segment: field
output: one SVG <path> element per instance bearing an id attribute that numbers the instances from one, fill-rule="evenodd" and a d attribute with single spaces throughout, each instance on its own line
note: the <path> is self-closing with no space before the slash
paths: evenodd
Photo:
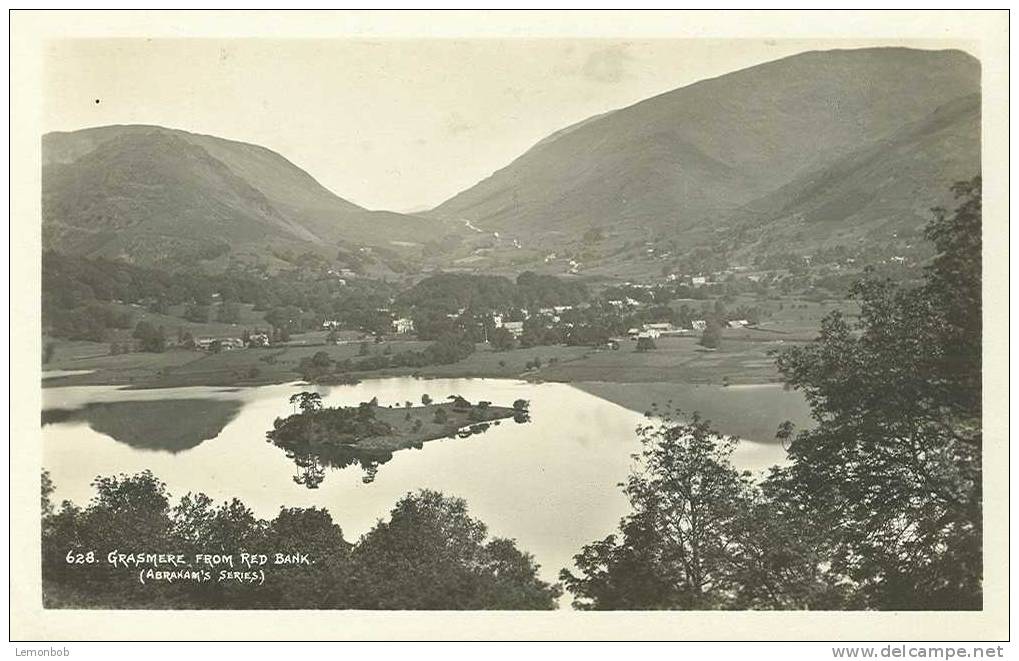
<path id="1" fill-rule="evenodd" d="M 801 395 L 781 390 L 774 352 L 816 338 L 821 318 L 836 308 L 851 318 L 858 313 L 852 301 L 820 302 L 794 298 L 770 299 L 742 296 L 729 303 L 730 310 L 740 306 L 757 307 L 762 318 L 756 328 L 725 328 L 720 347 L 712 350 L 699 346 L 697 334 L 656 339 L 656 349 L 638 354 L 633 341 L 621 339 L 619 349 L 561 346 L 545 346 L 496 352 L 483 343 L 466 359 L 454 364 L 356 373 L 351 375 L 361 379 L 411 375 L 426 378 L 506 378 L 566 382 L 633 410 L 645 412 L 653 401 L 662 405 L 671 398 L 726 424 L 725 430 L 752 438 L 773 438 L 776 417 L 806 423 L 807 411 Z M 326 344 L 324 331 L 296 335 L 285 345 L 210 353 L 175 348 L 162 353 L 134 353 L 111 355 L 111 343 L 53 341 L 54 351 L 46 370 L 72 370 L 84 373 L 45 379 L 44 386 L 104 384 L 144 388 L 192 386 L 241 386 L 300 381 L 299 361 L 323 350 L 333 360 L 353 359 L 369 354 L 422 350 L 430 343 L 396 335 L 381 343 L 361 342 L 353 332 L 344 344 Z M 255 327 L 262 317 L 246 306 L 242 312 L 243 326 L 216 323 L 196 324 L 174 317 L 138 311 L 138 316 L 171 330 L 180 327 L 198 337 L 237 337 L 243 328 Z M 691 299 L 672 303 L 699 311 L 708 302 Z M 771 383 L 772 387 L 764 389 L 743 388 Z M 724 396 L 706 395 L 722 391 Z"/>
<path id="2" fill-rule="evenodd" d="M 777 380 L 779 376 L 769 352 L 785 345 L 784 340 L 748 341 L 723 338 L 721 348 L 715 350 L 705 349 L 698 344 L 696 336 L 668 338 L 655 339 L 656 349 L 642 353 L 635 352 L 635 342 L 625 340 L 617 351 L 604 349 L 590 352 L 586 359 L 551 365 L 540 370 L 537 374 L 544 380 L 565 382 L 598 381 L 625 383 L 652 382 L 673 382 L 706 384 L 741 383 L 765 383 Z"/>

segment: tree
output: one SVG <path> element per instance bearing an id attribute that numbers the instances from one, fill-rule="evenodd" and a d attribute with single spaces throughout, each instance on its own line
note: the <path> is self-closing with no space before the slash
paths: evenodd
<path id="1" fill-rule="evenodd" d="M 634 457 L 639 463 L 622 488 L 634 510 L 620 522 L 620 533 L 585 546 L 574 558 L 580 577 L 564 569 L 559 577 L 575 596 L 574 606 L 583 609 L 707 609 L 725 606 L 730 571 L 726 548 L 732 536 L 728 527 L 749 499 L 750 483 L 728 464 L 734 443 L 733 439 L 715 439 L 704 422 L 696 418 L 691 424 L 662 423 L 637 429 L 643 450 Z"/>
<path id="2" fill-rule="evenodd" d="M 520 552 L 510 539 L 487 539 L 487 526 L 468 515 L 466 504 L 462 499 L 445 497 L 439 492 L 425 490 L 407 495 L 395 505 L 389 521 L 377 524 L 358 544 L 353 553 L 360 584 L 364 586 L 358 607 L 376 609 L 555 609 L 560 589 L 537 578 L 538 567 L 530 555 Z"/>
<path id="3" fill-rule="evenodd" d="M 712 319 L 708 319 L 698 344 L 707 348 L 715 349 L 720 347 L 722 333 L 720 324 Z"/>
<path id="4" fill-rule="evenodd" d="M 448 420 L 448 414 L 445 408 L 436 408 L 434 415 L 434 422 L 441 425 L 445 424 Z"/>
<path id="5" fill-rule="evenodd" d="M 489 342 L 494 350 L 500 351 L 513 349 L 515 345 L 515 339 L 512 333 L 505 328 L 493 328 L 489 333 Z"/>
<path id="6" fill-rule="evenodd" d="M 720 435 L 694 413 L 690 422 L 679 422 L 668 412 L 659 422 L 637 428 L 642 450 L 634 456 L 636 466 L 622 488 L 633 509 L 620 523 L 619 532 L 585 546 L 574 559 L 579 575 L 564 569 L 559 576 L 574 597 L 574 606 L 580 609 L 720 609 L 834 607 L 841 602 L 841 587 L 828 579 L 813 546 L 801 540 L 801 532 L 778 517 L 769 496 L 756 485 L 748 473 L 736 471 L 729 460 L 738 440 Z"/>
<path id="7" fill-rule="evenodd" d="M 636 352 L 645 352 L 656 349 L 656 345 L 652 338 L 648 337 L 639 337 L 635 348 Z"/>
<path id="8" fill-rule="evenodd" d="M 422 404 L 426 406 L 430 405 L 432 402 L 432 398 L 426 393 L 421 395 L 421 400 Z"/>
<path id="9" fill-rule="evenodd" d="M 379 523 L 355 545 L 348 543 L 327 510 L 315 508 L 282 508 L 273 520 L 262 520 L 237 498 L 218 505 L 204 493 L 188 494 L 173 503 L 163 483 L 150 473 L 96 478 L 94 498 L 82 509 L 66 501 L 57 510 L 52 503 L 53 484 L 45 471 L 41 478 L 43 600 L 47 607 L 77 608 L 194 609 L 422 608 L 437 609 L 555 609 L 560 589 L 537 578 L 538 565 L 509 540 L 488 537 L 485 524 L 469 516 L 464 501 L 428 491 L 407 495 L 396 504 L 388 521 Z M 105 563 L 107 551 L 151 553 L 147 549 L 170 549 L 186 558 L 187 566 L 174 566 L 173 571 L 196 571 L 203 567 L 191 561 L 198 553 L 295 553 L 307 554 L 310 564 L 275 565 L 257 589 L 234 582 L 180 580 L 160 584 L 157 590 L 138 581 L 138 573 Z M 94 550 L 94 561 L 68 562 L 69 550 L 81 555 Z"/>
<path id="10" fill-rule="evenodd" d="M 980 609 L 982 576 L 980 227 L 981 191 L 979 178 L 953 187 L 961 203 L 953 215 L 937 208 L 925 232 L 938 252 L 924 273 L 924 284 L 910 288 L 870 276 L 853 287 L 852 294 L 862 305 L 858 324 L 852 325 L 836 311 L 824 318 L 820 335 L 812 344 L 787 350 L 780 355 L 777 364 L 787 384 L 804 392 L 816 425 L 795 435 L 785 427 L 792 465 L 775 478 L 779 485 L 809 516 L 813 527 L 830 531 L 831 570 L 856 582 L 870 607 L 893 609 Z"/>
<path id="11" fill-rule="evenodd" d="M 302 358 L 299 363 L 299 369 L 303 377 L 309 381 L 313 381 L 329 373 L 333 368 L 333 361 L 325 351 L 318 351 L 313 356 Z"/>
<path id="12" fill-rule="evenodd" d="M 164 330 L 162 326 L 157 328 L 149 322 L 144 320 L 138 322 L 132 335 L 135 338 L 139 340 L 140 349 L 145 352 L 161 352 L 165 350 L 166 343 Z"/>
<path id="13" fill-rule="evenodd" d="M 291 396 L 288 401 L 292 404 L 296 404 L 305 413 L 321 409 L 322 405 L 321 394 L 314 392 L 302 391 Z"/>

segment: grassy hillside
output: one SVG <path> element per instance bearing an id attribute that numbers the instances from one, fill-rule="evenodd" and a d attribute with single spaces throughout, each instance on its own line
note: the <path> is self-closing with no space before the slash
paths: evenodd
<path id="1" fill-rule="evenodd" d="M 418 245 L 436 237 L 438 223 L 411 216 L 366 210 L 331 193 L 305 172 L 280 155 L 259 146 L 159 127 L 134 125 L 101 127 L 69 133 L 51 133 L 43 137 L 43 234 L 45 247 L 78 254 L 122 257 L 136 261 L 156 262 L 180 255 L 210 259 L 224 253 L 271 243 L 273 247 L 291 246 L 296 250 L 318 245 L 332 251 L 338 242 L 384 246 Z"/>
<path id="2" fill-rule="evenodd" d="M 687 241 L 710 240 L 723 219 L 750 202 L 839 161 L 867 145 L 880 145 L 909 125 L 926 120 L 937 108 L 980 91 L 979 62 L 963 52 L 880 48 L 805 53 L 697 83 L 584 122 L 546 138 L 508 166 L 429 212 L 436 217 L 470 221 L 477 227 L 521 240 L 525 246 L 577 242 L 589 228 L 601 228 L 610 239 L 666 236 Z M 926 190 L 937 184 L 922 183 Z"/>
<path id="3" fill-rule="evenodd" d="M 812 246 L 866 242 L 886 242 L 896 239 L 919 241 L 919 232 L 930 218 L 930 208 L 934 206 L 952 207 L 951 184 L 971 178 L 980 172 L 980 97 L 971 95 L 942 106 L 920 121 L 907 125 L 888 138 L 855 151 L 824 168 L 799 178 L 772 194 L 750 204 L 736 216 L 738 232 L 750 231 L 744 239 L 754 241 L 757 251 L 778 251 L 791 245 Z"/>

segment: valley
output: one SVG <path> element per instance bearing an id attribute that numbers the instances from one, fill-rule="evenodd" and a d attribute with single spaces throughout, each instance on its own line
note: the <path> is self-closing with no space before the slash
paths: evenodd
<path id="1" fill-rule="evenodd" d="M 658 93 L 550 132 L 525 134 L 531 148 L 453 196 L 405 214 L 368 208 L 326 187 L 286 156 L 259 145 L 164 126 L 113 124 L 42 136 L 41 370 L 43 593 L 48 608 L 554 609 L 569 591 L 578 610 L 913 610 L 982 608 L 981 73 L 977 59 L 957 49 L 862 48 L 804 52 Z M 97 572 L 71 572 L 67 548 L 140 545 L 136 537 L 164 549 L 168 539 L 195 553 L 282 550 L 316 558 L 256 592 L 197 583 L 156 593 Z M 327 123 L 294 125 L 340 154 L 318 163 L 332 179 L 357 188 L 358 166 L 383 153 L 395 181 L 407 164 L 370 142 L 340 141 Z M 442 140 L 483 146 L 450 105 Z M 418 155 L 443 149 L 416 135 Z M 323 100 L 350 93 L 326 87 Z"/>

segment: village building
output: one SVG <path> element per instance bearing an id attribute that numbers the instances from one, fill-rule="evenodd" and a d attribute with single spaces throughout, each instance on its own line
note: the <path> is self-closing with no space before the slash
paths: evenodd
<path id="1" fill-rule="evenodd" d="M 509 331 L 515 338 L 520 337 L 523 333 L 523 321 L 511 321 L 509 322 L 504 322 L 502 327 Z"/>
<path id="2" fill-rule="evenodd" d="M 412 333 L 414 330 L 414 324 L 412 319 L 408 318 L 400 318 L 393 321 L 392 324 L 394 331 L 399 334 L 403 334 Z"/>
<path id="3" fill-rule="evenodd" d="M 705 320 L 691 320 L 691 326 L 693 330 L 701 331 L 705 330 L 707 323 Z"/>
<path id="4" fill-rule="evenodd" d="M 231 350 L 244 348 L 244 343 L 242 339 L 238 338 L 219 338 L 203 337 L 195 340 L 194 344 L 196 348 L 207 351 L 215 350 L 218 345 L 218 350 Z"/>
<path id="5" fill-rule="evenodd" d="M 266 347 L 270 345 L 270 338 L 267 333 L 259 332 L 250 334 L 248 340 L 248 345 L 254 347 Z"/>

